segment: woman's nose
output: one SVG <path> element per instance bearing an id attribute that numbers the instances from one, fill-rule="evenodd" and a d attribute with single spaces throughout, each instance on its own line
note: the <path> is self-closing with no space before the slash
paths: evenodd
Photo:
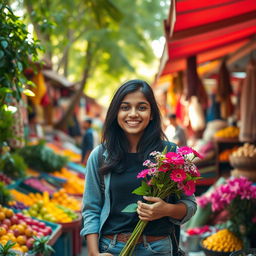
<path id="1" fill-rule="evenodd" d="M 130 112 L 129 113 L 130 116 L 137 116 L 138 114 L 137 110 L 135 109 L 137 108 L 131 108 Z"/>

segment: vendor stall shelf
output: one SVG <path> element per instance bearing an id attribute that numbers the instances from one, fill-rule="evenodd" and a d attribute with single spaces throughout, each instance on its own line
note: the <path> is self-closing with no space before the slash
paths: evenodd
<path id="1" fill-rule="evenodd" d="M 214 138 L 215 142 L 216 150 L 216 162 L 217 164 L 218 176 L 230 177 L 230 173 L 233 168 L 230 164 L 229 159 L 228 161 L 228 156 L 223 158 L 220 156 L 228 152 L 227 155 L 232 151 L 232 149 L 236 148 L 244 144 L 242 143 L 244 142 L 239 142 L 238 138 Z"/>

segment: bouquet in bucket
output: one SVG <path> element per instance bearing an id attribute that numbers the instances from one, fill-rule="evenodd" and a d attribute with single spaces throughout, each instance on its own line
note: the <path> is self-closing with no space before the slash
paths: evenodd
<path id="1" fill-rule="evenodd" d="M 142 164 L 148 168 L 138 173 L 137 178 L 143 178 L 141 186 L 134 190 L 132 193 L 139 195 L 157 197 L 164 199 L 171 195 L 176 195 L 179 199 L 182 193 L 189 196 L 194 194 L 196 180 L 200 179 L 200 174 L 193 161 L 197 157 L 202 158 L 195 150 L 189 147 L 181 147 L 175 152 L 168 152 L 166 147 L 163 152 L 158 152 L 154 151 L 149 155 L 154 159 L 150 160 L 147 160 Z M 146 226 L 148 221 L 139 220 L 129 239 L 120 254 L 120 256 L 131 256 L 138 241 L 138 240 Z M 122 212 L 136 212 L 137 204 L 135 203 L 127 206 Z"/>

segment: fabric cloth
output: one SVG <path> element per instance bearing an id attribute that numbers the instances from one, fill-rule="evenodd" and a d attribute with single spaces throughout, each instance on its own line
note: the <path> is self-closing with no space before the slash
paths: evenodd
<path id="1" fill-rule="evenodd" d="M 143 243 L 137 244 L 133 253 L 133 256 L 152 256 L 150 255 L 159 256 L 172 255 L 172 242 L 170 236 L 167 236 L 167 238 L 152 242 L 147 241 L 145 236 L 143 236 Z M 115 240 L 117 239 L 111 239 L 113 240 L 103 237 L 101 237 L 99 244 L 99 248 L 101 253 L 110 253 L 115 256 L 118 256 L 120 253 L 125 244 L 125 243 L 117 241 Z"/>
<path id="2" fill-rule="evenodd" d="M 247 74 L 242 88 L 241 99 L 241 125 L 239 137 L 240 140 L 246 142 L 252 142 L 256 141 L 256 116 L 255 112 L 256 106 L 256 65 L 255 61 L 250 61 L 247 68 Z"/>
<path id="3" fill-rule="evenodd" d="M 98 162 L 98 151 L 100 150 L 100 146 L 97 146 L 91 153 L 87 163 L 86 170 L 86 182 L 84 195 L 83 200 L 83 208 L 82 212 L 83 220 L 83 227 L 80 233 L 83 236 L 94 233 L 101 234 L 102 228 L 106 221 L 109 215 L 111 206 L 110 194 L 110 190 L 111 172 L 104 176 L 104 181 L 105 187 L 104 196 L 101 192 L 100 184 L 100 178 Z M 182 220 L 178 220 L 173 218 L 169 218 L 170 222 L 175 224 L 180 225 L 184 223 L 190 219 L 194 214 L 196 210 L 195 196 L 190 196 L 182 195 L 180 199 L 176 203 L 183 202 L 187 207 L 187 212 L 185 216 Z M 102 156 L 107 157 L 107 152 L 104 152 Z"/>

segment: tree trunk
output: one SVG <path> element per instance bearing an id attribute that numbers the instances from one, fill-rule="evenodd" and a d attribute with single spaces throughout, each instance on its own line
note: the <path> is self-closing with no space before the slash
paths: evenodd
<path id="1" fill-rule="evenodd" d="M 72 116 L 75 107 L 79 102 L 85 88 L 87 80 L 89 76 L 89 73 L 91 69 L 92 57 L 93 59 L 92 53 L 93 53 L 91 44 L 89 41 L 86 53 L 85 66 L 83 74 L 83 77 L 78 90 L 77 90 L 73 96 L 69 105 L 62 117 L 54 126 L 55 129 L 63 130 L 65 131 L 67 127 L 68 122 Z"/>
<path id="2" fill-rule="evenodd" d="M 34 12 L 35 12 L 32 5 L 31 0 L 24 0 L 24 3 L 26 7 L 28 14 L 29 17 L 32 23 L 35 30 L 37 36 L 39 40 L 43 42 L 44 46 L 45 44 L 49 44 L 50 40 L 50 36 L 49 34 L 45 34 L 41 32 L 40 28 L 37 21 L 36 22 L 31 14 Z M 45 54 L 47 58 L 51 61 L 52 53 L 48 46 L 46 49 L 46 53 Z M 50 3 L 48 2 L 46 2 L 46 3 L 48 7 Z"/>

